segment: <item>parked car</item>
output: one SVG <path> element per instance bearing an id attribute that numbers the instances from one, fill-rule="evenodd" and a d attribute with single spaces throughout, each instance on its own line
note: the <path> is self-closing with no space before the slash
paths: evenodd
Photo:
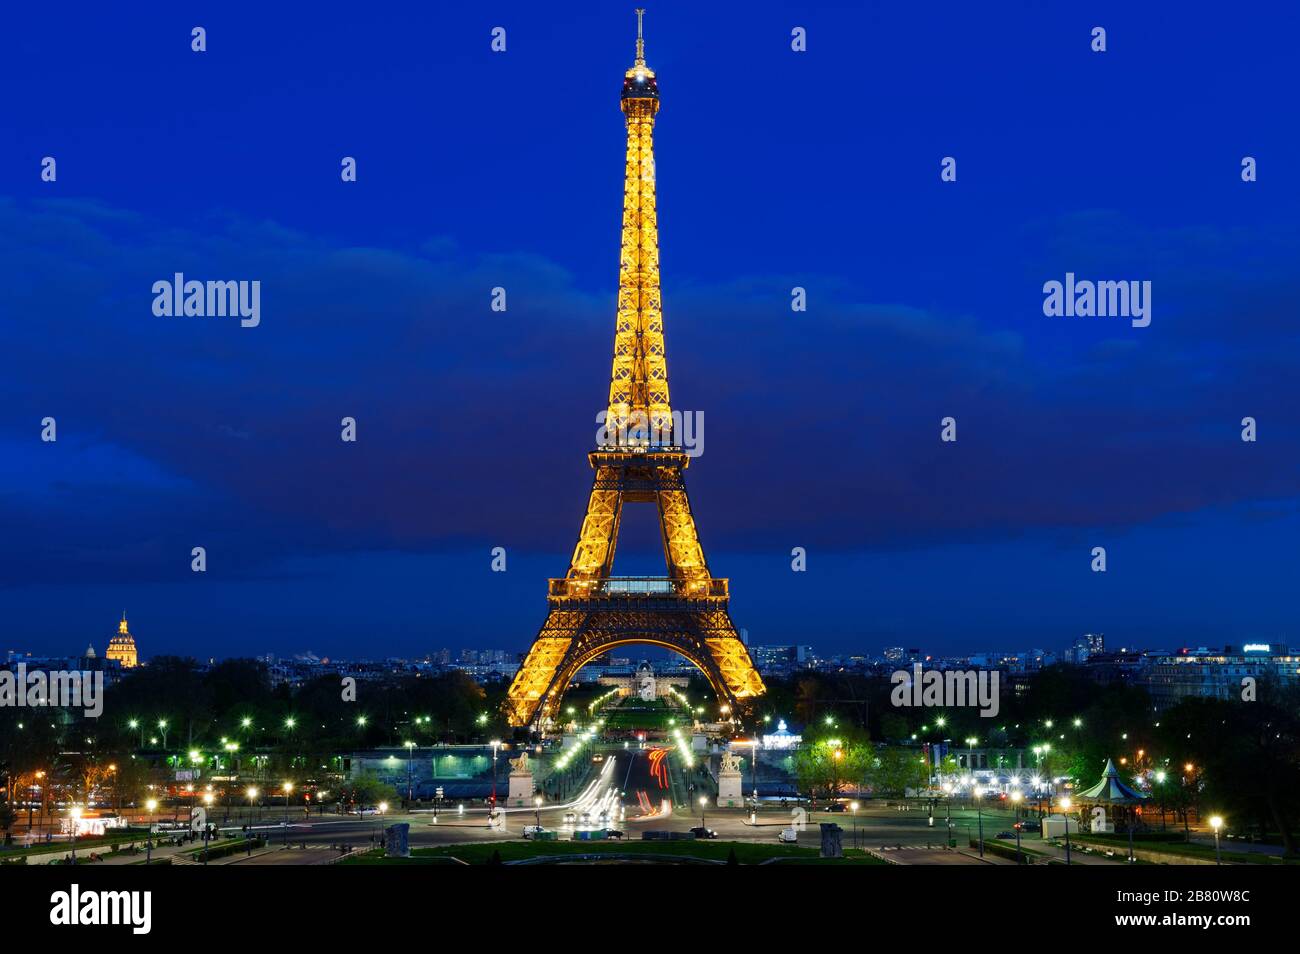
<path id="1" fill-rule="evenodd" d="M 697 839 L 717 839 L 717 831 L 705 827 L 697 826 L 692 828 L 688 831 Z"/>
<path id="2" fill-rule="evenodd" d="M 826 806 L 824 810 L 827 812 L 845 812 L 848 810 L 846 804 L 839 802 L 832 802 Z"/>
<path id="3" fill-rule="evenodd" d="M 606 837 L 612 839 L 623 839 L 625 834 L 623 831 L 614 829 L 606 829 Z"/>
<path id="4" fill-rule="evenodd" d="M 545 831 L 544 827 L 536 825 L 532 825 L 523 827 L 523 839 L 531 839 L 537 834 Z"/>
<path id="5" fill-rule="evenodd" d="M 797 842 L 797 831 L 793 828 L 784 828 L 778 834 L 778 838 L 779 842 L 792 844 Z"/>

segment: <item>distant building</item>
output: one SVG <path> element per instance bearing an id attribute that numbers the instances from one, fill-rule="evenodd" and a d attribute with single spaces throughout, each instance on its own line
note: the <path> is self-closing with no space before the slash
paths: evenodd
<path id="1" fill-rule="evenodd" d="M 751 647 L 750 653 L 756 667 L 762 672 L 773 674 L 788 673 L 797 669 L 812 668 L 816 663 L 816 656 L 811 646 L 804 645 L 795 645 L 791 646 L 761 646 Z"/>
<path id="2" fill-rule="evenodd" d="M 789 731 L 785 720 L 781 719 L 775 732 L 764 734 L 762 744 L 765 749 L 776 750 L 786 750 L 798 747 L 802 740 L 802 736 Z"/>
<path id="3" fill-rule="evenodd" d="M 683 690 L 689 685 L 689 677 L 682 675 L 668 675 L 662 669 L 658 670 L 648 661 L 641 661 L 634 670 L 619 672 L 613 667 L 607 668 L 596 680 L 600 686 L 618 689 L 622 697 L 635 695 L 644 702 L 667 696 L 674 689 Z"/>
<path id="4" fill-rule="evenodd" d="M 1105 653 L 1104 634 L 1087 633 L 1077 639 L 1066 653 L 1066 660 L 1077 664 L 1083 664 L 1092 656 Z"/>
<path id="5" fill-rule="evenodd" d="M 1158 657 L 1160 653 L 1149 653 L 1122 648 L 1112 652 L 1092 653 L 1082 665 L 1084 672 L 1096 683 L 1101 686 L 1122 685 L 1142 685 L 1153 659 Z"/>
<path id="6" fill-rule="evenodd" d="M 1254 643 L 1237 648 L 1228 645 L 1221 650 L 1198 649 L 1154 657 L 1137 683 L 1147 689 L 1156 710 L 1168 709 L 1187 697 L 1202 697 L 1237 700 L 1242 698 L 1244 679 L 1276 679 L 1285 683 L 1300 683 L 1300 655 L 1293 655 L 1285 645 Z"/>
<path id="7" fill-rule="evenodd" d="M 116 661 L 123 669 L 133 669 L 139 664 L 137 649 L 134 639 L 128 628 L 127 616 L 124 610 L 117 634 L 110 640 L 105 654 L 105 658 Z"/>

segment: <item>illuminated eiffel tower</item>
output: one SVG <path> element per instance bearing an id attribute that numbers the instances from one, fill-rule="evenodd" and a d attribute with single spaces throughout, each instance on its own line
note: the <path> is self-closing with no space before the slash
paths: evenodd
<path id="1" fill-rule="evenodd" d="M 576 673 L 595 657 L 620 644 L 647 643 L 673 649 L 703 671 L 718 696 L 718 720 L 738 718 L 765 687 L 734 627 L 728 611 L 728 580 L 712 577 L 697 535 L 683 477 L 690 458 L 678 444 L 669 399 L 661 306 L 652 129 L 660 102 L 655 73 L 645 63 L 640 9 L 635 60 L 624 79 L 620 106 L 626 118 L 627 140 L 619 288 L 612 375 L 604 433 L 608 435 L 588 457 L 596 476 L 567 576 L 549 581 L 549 614 L 509 690 L 506 713 L 512 725 L 541 727 L 557 713 L 563 693 Z M 668 574 L 663 578 L 611 576 L 623 506 L 628 503 L 657 504 Z"/>

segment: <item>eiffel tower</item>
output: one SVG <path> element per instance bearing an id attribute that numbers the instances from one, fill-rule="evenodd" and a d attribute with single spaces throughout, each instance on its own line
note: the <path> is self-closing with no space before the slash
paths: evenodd
<path id="1" fill-rule="evenodd" d="M 712 576 L 699 541 L 683 478 L 690 458 L 677 441 L 669 397 L 661 307 L 653 141 L 653 126 L 660 102 L 655 72 L 646 65 L 641 21 L 644 10 L 639 10 L 635 63 L 625 74 L 621 98 L 627 135 L 620 274 L 612 375 L 606 416 L 598 447 L 587 456 L 596 475 L 567 576 L 549 581 L 548 616 L 509 690 L 506 707 L 511 725 L 541 728 L 554 717 L 570 681 L 582 667 L 614 646 L 630 643 L 655 644 L 684 655 L 705 674 L 718 698 L 720 720 L 738 719 L 765 687 L 730 619 L 728 580 Z M 657 504 L 668 575 L 664 577 L 615 577 L 611 574 L 623 508 L 628 503 Z"/>

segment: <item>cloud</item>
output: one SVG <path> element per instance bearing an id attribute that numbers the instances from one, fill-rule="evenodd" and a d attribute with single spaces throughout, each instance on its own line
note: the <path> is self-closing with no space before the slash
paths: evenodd
<path id="1" fill-rule="evenodd" d="M 0 317 L 12 331 L 0 457 L 18 464 L 0 499 L 0 569 L 10 581 L 165 577 L 183 570 L 194 542 L 225 548 L 216 572 L 256 577 L 292 557 L 374 550 L 433 552 L 489 541 L 527 550 L 566 551 L 576 534 L 591 475 L 585 461 L 607 390 L 615 289 L 584 290 L 565 269 L 536 254 L 471 252 L 444 235 L 405 248 L 351 247 L 268 222 L 212 213 L 185 227 L 87 201 L 0 202 Z M 873 302 L 844 278 L 745 276 L 667 286 L 665 312 L 673 405 L 706 414 L 705 453 L 689 472 L 702 534 L 710 549 L 788 550 L 792 542 L 848 551 L 1124 527 L 1212 507 L 1293 498 L 1300 487 L 1288 410 L 1296 405 L 1296 339 L 1282 316 L 1296 299 L 1294 235 L 1270 234 L 1262 240 L 1206 229 L 1148 231 L 1111 214 L 1037 223 L 1043 261 L 1019 264 L 1039 281 L 1067 268 L 1156 280 L 1156 319 L 1146 333 L 1106 322 L 1064 324 L 1042 317 L 1033 283 L 1025 300 L 952 314 L 904 302 Z M 246 330 L 230 319 L 153 317 L 151 283 L 180 271 L 190 278 L 261 280 L 263 324 Z M 1261 419 L 1261 442 L 1241 444 L 1237 422 L 1248 413 Z M 58 447 L 40 445 L 38 423 L 45 414 L 59 418 Z M 810 287 L 810 311 L 791 313 L 788 294 L 795 283 Z M 958 418 L 958 444 L 939 443 L 939 420 Z M 358 443 L 338 439 L 343 416 L 358 419 Z M 492 287 L 507 288 L 508 311 L 489 310 Z"/>

